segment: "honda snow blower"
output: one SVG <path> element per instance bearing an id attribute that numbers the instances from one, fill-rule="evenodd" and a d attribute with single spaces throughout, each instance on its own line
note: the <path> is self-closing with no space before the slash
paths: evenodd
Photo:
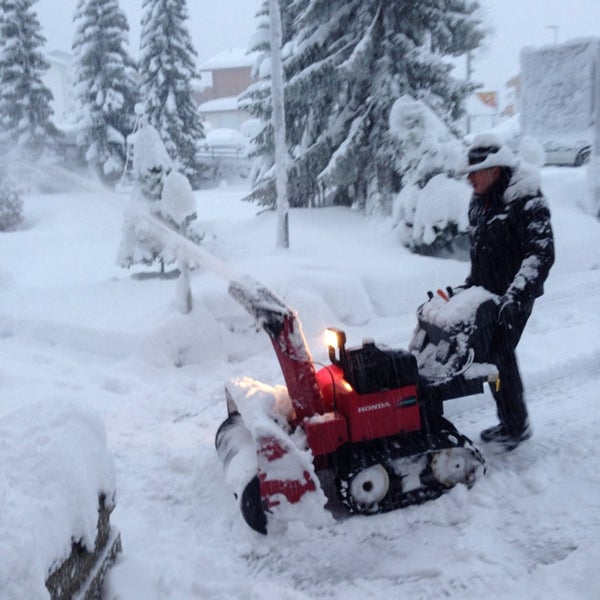
<path id="1" fill-rule="evenodd" d="M 297 314 L 270 290 L 250 278 L 241 278 L 226 264 L 186 239 L 154 215 L 143 213 L 142 218 L 174 256 L 190 264 L 199 264 L 230 281 L 229 292 L 256 320 L 271 339 L 286 386 L 273 387 L 245 377 L 226 386 L 228 416 L 216 433 L 216 448 L 247 524 L 259 533 L 266 533 L 282 521 L 317 519 L 328 511 L 335 516 L 382 513 L 435 498 L 461 482 L 470 488 L 485 469 L 484 458 L 475 445 L 444 417 L 443 401 L 482 392 L 485 382 L 498 382 L 497 368 L 485 362 L 498 311 L 498 297 L 479 287 L 429 294 L 429 300 L 417 309 L 418 324 L 408 350 L 395 350 L 365 340 L 360 348 L 347 348 L 343 331 L 328 329 L 330 365 L 316 370 Z"/>
<path id="2" fill-rule="evenodd" d="M 444 417 L 443 402 L 450 399 L 483 392 L 484 383 L 498 381 L 496 368 L 484 362 L 497 312 L 498 298 L 479 287 L 433 294 L 417 311 L 418 324 L 408 350 L 387 348 L 368 339 L 358 348 L 347 348 L 344 331 L 328 329 L 329 365 L 316 370 L 297 315 L 270 290 L 250 279 L 240 279 L 230 282 L 229 292 L 257 321 L 272 341 L 286 386 L 271 387 L 246 377 L 226 386 L 228 416 L 216 433 L 216 448 L 246 523 L 259 533 L 267 533 L 276 522 L 303 518 L 313 509 L 337 516 L 381 513 L 434 499 L 461 482 L 470 488 L 485 469 L 484 457 L 475 445 Z"/>

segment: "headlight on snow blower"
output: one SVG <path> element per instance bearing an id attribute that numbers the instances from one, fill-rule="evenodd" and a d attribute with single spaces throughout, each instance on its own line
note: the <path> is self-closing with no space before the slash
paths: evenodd
<path id="1" fill-rule="evenodd" d="M 326 329 L 325 334 L 325 340 L 328 348 L 329 358 L 332 364 L 339 365 L 343 359 L 345 351 L 346 336 L 344 332 L 335 328 L 331 327 Z M 339 358 L 336 354 L 336 350 L 339 350 Z"/>

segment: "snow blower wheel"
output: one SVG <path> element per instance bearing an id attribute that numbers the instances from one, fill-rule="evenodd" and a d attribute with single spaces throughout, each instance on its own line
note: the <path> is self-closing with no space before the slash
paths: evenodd
<path id="1" fill-rule="evenodd" d="M 380 464 L 376 464 L 369 467 L 359 469 L 348 475 L 340 479 L 338 488 L 343 502 L 352 513 L 363 513 L 367 514 L 375 512 L 379 512 L 380 506 L 379 505 L 389 493 L 390 481 L 390 477 L 388 472 L 384 466 Z"/>
<path id="2" fill-rule="evenodd" d="M 470 488 L 474 484 L 476 476 L 476 470 L 480 463 L 469 448 L 460 447 L 456 448 L 447 448 L 436 453 L 432 456 L 431 463 L 432 476 L 443 485 L 448 488 L 453 486 L 460 482 L 464 483 Z"/>

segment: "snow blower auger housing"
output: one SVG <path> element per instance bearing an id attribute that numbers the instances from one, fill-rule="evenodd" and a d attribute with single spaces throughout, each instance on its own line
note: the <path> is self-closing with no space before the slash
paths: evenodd
<path id="1" fill-rule="evenodd" d="M 385 512 L 435 498 L 460 482 L 470 487 L 484 471 L 484 459 L 476 446 L 443 416 L 443 400 L 483 391 L 483 384 L 497 377 L 494 367 L 474 361 L 484 356 L 489 340 L 485 324 L 496 311 L 496 301 L 481 290 L 431 299 L 418 309 L 418 325 L 408 350 L 394 350 L 365 340 L 360 348 L 346 348 L 345 334 L 330 328 L 328 345 L 331 364 L 316 371 L 296 313 L 272 292 L 249 278 L 230 282 L 229 292 L 254 317 L 270 337 L 287 387 L 273 388 L 247 378 L 226 386 L 228 417 L 216 433 L 216 448 L 247 524 L 258 532 L 266 533 L 274 521 L 304 517 L 310 510 L 326 508 L 336 516 Z"/>

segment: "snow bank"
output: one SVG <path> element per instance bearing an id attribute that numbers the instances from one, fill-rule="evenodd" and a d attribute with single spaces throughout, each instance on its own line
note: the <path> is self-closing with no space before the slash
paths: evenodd
<path id="1" fill-rule="evenodd" d="M 115 498 L 115 468 L 111 456 L 107 453 L 105 428 L 100 419 L 87 409 L 64 402 L 34 404 L 6 415 L 0 418 L 0 504 L 3 508 L 0 523 L 0 589 L 3 600 L 40 600 L 50 597 L 45 585 L 48 574 L 70 556 L 73 541 L 79 541 L 91 552 L 94 548 L 98 517 L 98 496 L 104 494 L 110 507 Z"/>

